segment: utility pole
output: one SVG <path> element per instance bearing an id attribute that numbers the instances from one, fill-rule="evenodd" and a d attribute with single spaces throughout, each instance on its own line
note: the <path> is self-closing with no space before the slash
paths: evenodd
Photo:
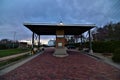
<path id="1" fill-rule="evenodd" d="M 13 35 L 13 49 L 15 46 L 15 42 L 16 32 L 14 30 Z"/>

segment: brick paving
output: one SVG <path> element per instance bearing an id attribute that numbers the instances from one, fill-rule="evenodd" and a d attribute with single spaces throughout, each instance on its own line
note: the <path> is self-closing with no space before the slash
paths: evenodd
<path id="1" fill-rule="evenodd" d="M 97 60 L 88 56 L 85 55 L 78 52 L 70 51 L 68 51 L 69 55 L 69 56 L 61 58 L 55 57 L 51 54 L 54 52 L 54 49 L 46 49 L 44 53 L 40 55 L 26 63 L 10 72 L 1 76 L 0 75 L 0 80 L 120 80 L 120 70 L 114 67 L 99 60 Z"/>

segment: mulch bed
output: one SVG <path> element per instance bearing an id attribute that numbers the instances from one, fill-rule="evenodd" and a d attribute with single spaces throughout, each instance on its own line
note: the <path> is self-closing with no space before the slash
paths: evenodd
<path id="1" fill-rule="evenodd" d="M 54 49 L 46 49 L 44 53 L 40 55 L 28 62 L 12 71 L 2 76 L 0 76 L 0 80 L 120 80 L 120 70 L 101 61 L 97 60 L 85 55 L 78 52 L 74 52 L 70 51 L 70 53 L 68 50 L 69 55 L 68 57 L 60 58 L 52 56 Z"/>

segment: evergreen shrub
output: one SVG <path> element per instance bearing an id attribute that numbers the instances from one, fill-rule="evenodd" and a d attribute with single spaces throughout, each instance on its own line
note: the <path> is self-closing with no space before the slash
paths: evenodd
<path id="1" fill-rule="evenodd" d="M 112 60 L 115 62 L 116 62 L 120 63 L 120 48 L 117 49 L 116 48 L 113 54 Z"/>

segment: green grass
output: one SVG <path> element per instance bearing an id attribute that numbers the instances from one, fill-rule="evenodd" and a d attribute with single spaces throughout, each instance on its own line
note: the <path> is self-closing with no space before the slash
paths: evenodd
<path id="1" fill-rule="evenodd" d="M 3 57 L 16 54 L 24 52 L 29 51 L 29 49 L 21 49 L 17 48 L 15 49 L 10 49 L 4 50 L 0 50 L 0 58 Z"/>
<path id="2" fill-rule="evenodd" d="M 21 56 L 14 58 L 12 58 L 12 59 L 1 62 L 0 63 L 0 67 L 4 66 L 17 61 L 20 60 L 24 59 L 30 56 L 26 54 L 26 55 Z"/>

